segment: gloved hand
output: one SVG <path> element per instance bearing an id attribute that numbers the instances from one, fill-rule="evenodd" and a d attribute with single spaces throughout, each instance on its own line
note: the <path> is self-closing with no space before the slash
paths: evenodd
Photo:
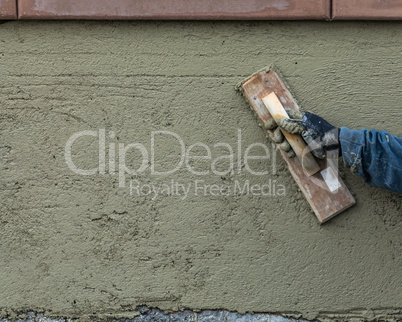
<path id="1" fill-rule="evenodd" d="M 264 124 L 264 128 L 267 130 L 274 130 L 273 134 L 269 134 L 268 138 L 275 143 L 278 144 L 281 149 L 286 152 L 289 158 L 291 158 L 295 157 L 295 154 L 287 140 L 285 138 L 283 134 L 274 119 L 272 117 Z M 293 111 L 288 111 L 289 117 L 291 113 L 293 117 Z"/>
<path id="2" fill-rule="evenodd" d="M 320 117 L 310 112 L 288 111 L 290 119 L 279 119 L 278 122 L 279 127 L 274 131 L 273 142 L 280 143 L 280 147 L 284 150 L 288 152 L 289 157 L 291 157 L 290 149 L 286 150 L 289 145 L 281 133 L 277 133 L 280 127 L 281 128 L 290 133 L 297 134 L 301 134 L 312 154 L 316 157 L 322 159 L 327 157 L 329 151 L 334 151 L 337 157 L 341 155 L 339 140 L 339 135 L 340 129 L 332 125 Z M 272 120 L 266 123 L 266 129 L 273 129 L 276 127 L 272 124 Z"/>

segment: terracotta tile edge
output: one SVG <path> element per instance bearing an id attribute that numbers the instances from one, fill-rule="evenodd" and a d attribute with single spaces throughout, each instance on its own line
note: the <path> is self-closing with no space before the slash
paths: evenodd
<path id="1" fill-rule="evenodd" d="M 7 20 L 14 20 L 18 19 L 17 6 L 19 5 L 17 4 L 18 0 L 13 0 L 15 1 L 10 4 L 7 4 L 7 6 L 3 13 L 0 7 L 0 21 Z"/>
<path id="2" fill-rule="evenodd" d="M 386 16 L 382 17 L 369 15 L 365 16 L 357 16 L 353 15 L 349 16 L 341 16 L 337 17 L 336 15 L 331 19 L 334 21 L 402 21 L 402 15 L 400 16 Z"/>
<path id="3" fill-rule="evenodd" d="M 0 20 L 82 20 L 203 20 L 207 21 L 226 20 L 252 20 L 281 21 L 285 20 L 289 21 L 312 20 L 324 21 L 359 20 L 374 21 L 378 20 L 387 21 L 398 21 L 402 20 L 402 13 L 394 15 L 365 14 L 363 9 L 361 15 L 359 14 L 344 12 L 340 13 L 337 9 L 337 0 L 328 0 L 324 2 L 324 10 L 319 10 L 320 13 L 314 12 L 303 15 L 289 14 L 277 15 L 271 14 L 251 15 L 246 13 L 230 14 L 220 14 L 215 12 L 211 13 L 176 14 L 162 15 L 155 14 L 143 15 L 130 15 L 126 16 L 118 15 L 105 16 L 104 14 L 81 15 L 45 14 L 36 14 L 27 13 L 23 6 L 24 0 L 15 0 L 15 4 L 14 8 L 8 8 L 4 12 L 0 12 Z"/>
<path id="4" fill-rule="evenodd" d="M 369 9 L 367 13 L 367 8 L 360 8 L 358 13 L 354 10 L 348 9 L 350 10 L 342 10 L 336 6 L 338 5 L 342 6 L 342 1 L 336 0 L 330 0 L 332 5 L 331 12 L 332 20 L 358 20 L 375 21 L 379 20 L 386 21 L 395 21 L 402 20 L 402 9 L 396 10 L 398 12 L 396 13 L 389 14 L 389 12 L 381 14 L 381 12 L 386 12 L 381 9 L 374 13 Z"/>
<path id="5" fill-rule="evenodd" d="M 253 12 L 252 10 L 248 11 L 228 12 L 219 12 L 219 5 L 215 6 L 214 10 L 203 12 L 201 11 L 197 12 L 191 11 L 184 13 L 178 8 L 173 8 L 171 12 L 166 14 L 158 13 L 158 10 L 150 10 L 146 9 L 136 13 L 132 8 L 127 13 L 111 13 L 101 6 L 95 6 L 93 12 L 80 11 L 77 7 L 71 12 L 60 9 L 47 12 L 45 5 L 42 10 L 33 9 L 33 0 L 18 0 L 19 19 L 24 20 L 330 20 L 331 4 L 331 0 L 311 0 L 311 3 L 317 3 L 316 7 L 307 6 L 303 13 L 303 6 L 299 4 L 294 8 L 291 7 L 285 10 L 280 10 L 277 12 L 265 12 L 257 10 Z M 292 0 L 292 2 L 301 0 Z"/>
<path id="6" fill-rule="evenodd" d="M 297 17 L 299 16 L 287 17 L 255 17 L 233 16 L 227 17 L 191 16 L 158 16 L 132 16 L 128 17 L 124 16 L 112 16 L 108 17 L 94 16 L 66 16 L 62 17 L 58 16 L 49 17 L 37 16 L 34 17 L 30 16 L 20 16 L 18 20 L 47 20 L 52 21 L 59 20 L 84 20 L 107 21 L 177 21 L 328 21 L 330 20 L 329 16 Z"/>
<path id="7" fill-rule="evenodd" d="M 342 14 L 335 12 L 337 11 L 333 9 L 332 20 L 337 21 L 343 21 L 341 20 L 347 21 L 364 21 L 362 20 L 369 21 L 401 21 L 402 19 L 402 13 L 399 15 L 385 15 L 363 14 L 359 15 L 355 14 L 341 13 Z"/>

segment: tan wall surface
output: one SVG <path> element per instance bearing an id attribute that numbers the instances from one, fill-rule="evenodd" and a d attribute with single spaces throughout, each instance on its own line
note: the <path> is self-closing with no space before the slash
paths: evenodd
<path id="1" fill-rule="evenodd" d="M 241 128 L 243 150 L 253 142 L 268 143 L 243 98 L 233 89 L 237 83 L 264 66 L 274 63 L 282 72 L 302 107 L 319 114 L 339 127 L 385 129 L 401 137 L 401 23 L 238 22 L 9 22 L 0 27 L 0 315 L 26 310 L 45 311 L 50 315 L 74 316 L 95 315 L 127 316 L 142 304 L 167 310 L 224 308 L 235 311 L 276 312 L 309 318 L 379 316 L 402 317 L 402 216 L 400 195 L 370 187 L 343 168 L 345 179 L 357 198 L 357 205 L 321 227 L 280 159 L 274 174 L 274 158 L 249 162 L 256 171 L 270 170 L 268 175 L 254 176 L 244 168 L 229 175 L 195 176 L 184 167 L 170 176 L 155 176 L 148 170 L 134 178 L 143 184 L 194 184 L 195 180 L 232 187 L 235 182 L 257 184 L 271 183 L 286 190 L 286 196 L 231 195 L 227 196 L 196 195 L 130 196 L 128 175 L 126 188 L 118 188 L 118 174 L 84 176 L 73 173 L 65 163 L 65 144 L 77 131 L 105 129 L 116 133 L 116 138 L 106 143 L 142 143 L 150 154 L 152 131 L 171 131 L 182 137 L 187 148 L 193 143 L 202 142 L 211 147 L 218 142 L 228 142 L 237 152 L 237 134 Z M 157 167 L 173 168 L 179 159 L 180 147 L 171 136 L 158 139 L 155 158 Z M 74 162 L 81 167 L 97 167 L 98 153 L 96 138 L 86 137 L 74 144 Z M 138 153 L 126 158 L 132 168 L 141 164 Z M 196 161 L 198 169 L 209 170 L 210 161 Z M 223 154 L 216 148 L 213 157 Z"/>

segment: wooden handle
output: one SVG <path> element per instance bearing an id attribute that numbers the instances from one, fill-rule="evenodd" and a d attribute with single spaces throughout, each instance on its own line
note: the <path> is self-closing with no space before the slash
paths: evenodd
<path id="1" fill-rule="evenodd" d="M 313 156 L 309 151 L 304 141 L 301 136 L 296 134 L 292 134 L 282 129 L 281 130 L 283 134 L 289 143 L 302 165 L 306 173 L 310 176 L 320 171 L 320 167 L 317 163 Z M 289 118 L 289 116 L 274 92 L 262 98 L 264 104 L 276 122 L 281 118 Z"/>

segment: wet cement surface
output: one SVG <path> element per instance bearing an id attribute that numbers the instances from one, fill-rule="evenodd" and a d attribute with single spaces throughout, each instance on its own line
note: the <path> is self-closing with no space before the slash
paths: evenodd
<path id="1" fill-rule="evenodd" d="M 357 199 L 358 204 L 321 227 L 281 160 L 275 156 L 244 99 L 234 89 L 235 85 L 252 73 L 272 63 L 281 71 L 303 109 L 319 114 L 337 127 L 385 129 L 401 137 L 401 93 L 400 80 L 401 22 L 340 23 L 304 22 L 10 22 L 0 25 L 0 299 L 0 316 L 17 317 L 19 312 L 36 311 L 48 316 L 81 317 L 134 317 L 140 304 L 172 311 L 182 310 L 224 309 L 235 312 L 277 312 L 286 316 L 313 318 L 373 319 L 380 316 L 391 320 L 401 316 L 402 304 L 402 225 L 401 196 L 367 186 L 347 169 L 342 170 L 344 178 Z M 81 175 L 66 161 L 66 146 L 73 134 L 89 130 L 72 144 L 71 159 L 76 169 L 95 170 L 95 174 Z M 186 159 L 177 170 L 165 176 L 157 173 L 172 170 L 181 162 L 183 146 L 188 155 L 207 156 L 203 159 Z M 246 153 L 266 158 L 244 160 L 246 150 L 255 143 Z M 144 170 L 136 174 L 125 173 L 127 169 Z"/>

